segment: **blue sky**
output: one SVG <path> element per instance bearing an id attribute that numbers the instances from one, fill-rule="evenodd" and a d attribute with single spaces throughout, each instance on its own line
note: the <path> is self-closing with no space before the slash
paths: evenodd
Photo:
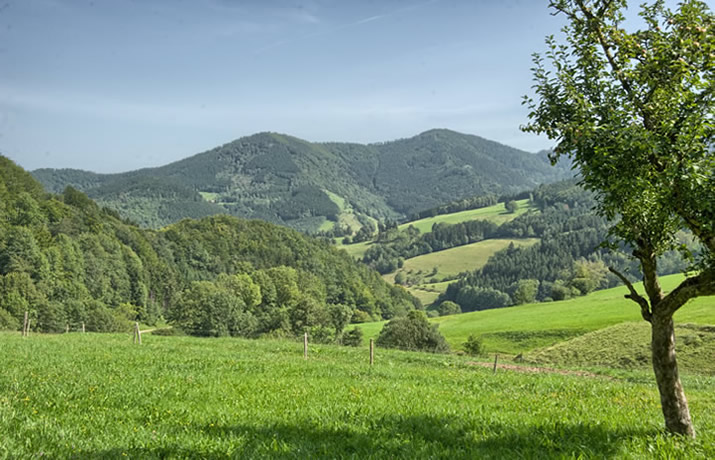
<path id="1" fill-rule="evenodd" d="M 526 111 L 520 97 L 530 91 L 531 52 L 543 50 L 543 36 L 559 31 L 562 19 L 550 16 L 546 0 L 333 1 L 329 0 L 242 1 L 219 0 L 0 0 L 0 152 L 29 170 L 42 167 L 73 167 L 107 173 L 165 164 L 259 131 L 282 132 L 312 141 L 376 142 L 411 136 L 431 128 L 446 128 L 478 135 L 533 152 L 549 146 L 549 140 L 520 132 L 518 126 L 526 121 Z"/>

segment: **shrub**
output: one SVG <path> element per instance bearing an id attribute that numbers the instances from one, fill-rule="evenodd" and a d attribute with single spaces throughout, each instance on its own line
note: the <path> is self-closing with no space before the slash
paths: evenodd
<path id="1" fill-rule="evenodd" d="M 354 328 L 344 333 L 341 340 L 341 343 L 346 346 L 350 346 L 357 347 L 362 345 L 363 339 L 363 330 L 357 327 Z"/>
<path id="2" fill-rule="evenodd" d="M 430 324 L 425 313 L 421 311 L 414 310 L 409 312 L 407 316 L 395 318 L 388 322 L 381 331 L 376 342 L 376 345 L 387 348 L 397 348 L 407 350 L 420 351 L 424 351 L 436 353 L 445 353 L 449 352 L 449 347 L 445 339 L 439 332 L 436 325 Z"/>
<path id="3" fill-rule="evenodd" d="M 439 305 L 438 310 L 440 316 L 444 316 L 462 313 L 461 307 L 457 303 L 450 301 L 444 301 Z"/>
<path id="4" fill-rule="evenodd" d="M 472 356 L 476 356 L 480 355 L 484 353 L 484 349 L 483 344 L 481 337 L 477 337 L 473 335 L 470 335 L 467 340 L 463 345 L 465 352 Z"/>

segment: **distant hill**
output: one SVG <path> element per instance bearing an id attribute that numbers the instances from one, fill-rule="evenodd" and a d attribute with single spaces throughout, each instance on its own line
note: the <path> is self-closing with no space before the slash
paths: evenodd
<path id="1" fill-rule="evenodd" d="M 335 222 L 356 229 L 377 219 L 396 219 L 455 200 L 484 194 L 511 194 L 571 176 L 568 166 L 551 167 L 546 153 L 532 154 L 475 136 L 442 129 L 428 131 L 411 138 L 376 144 L 330 143 L 313 143 L 282 134 L 262 133 L 242 138 L 200 154 L 161 167 L 144 169 L 117 174 L 99 174 L 75 169 L 39 169 L 32 173 L 50 192 L 61 193 L 68 184 L 86 193 L 100 204 L 119 211 L 122 215 L 144 226 L 157 228 L 184 218 L 224 213 L 247 218 L 257 218 L 303 230 L 331 229 Z"/>
<path id="2" fill-rule="evenodd" d="M 346 323 L 391 318 L 421 306 L 405 289 L 387 284 L 380 275 L 324 241 L 272 223 L 221 215 L 195 220 L 187 219 L 159 230 L 141 229 L 124 220 L 113 210 L 102 208 L 84 194 L 69 186 L 61 195 L 47 194 L 35 179 L 9 159 L 0 155 L 0 330 L 19 330 L 28 313 L 34 331 L 59 332 L 86 326 L 89 331 L 124 331 L 132 320 L 152 325 L 165 320 L 193 335 L 258 337 L 264 335 L 287 337 L 309 332 L 314 341 L 338 341 Z M 160 192 L 172 189 L 167 182 Z"/>

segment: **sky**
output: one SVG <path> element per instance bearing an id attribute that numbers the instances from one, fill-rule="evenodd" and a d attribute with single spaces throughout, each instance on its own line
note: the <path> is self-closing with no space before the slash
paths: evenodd
<path id="1" fill-rule="evenodd" d="M 476 135 L 532 152 L 552 146 L 548 139 L 519 131 L 519 126 L 527 122 L 527 111 L 520 100 L 531 91 L 531 53 L 544 50 L 544 36 L 558 32 L 564 18 L 551 16 L 546 0 L 360 0 L 263 0 L 0 0 L 0 152 L 28 170 L 47 167 L 76 168 L 108 173 L 166 164 L 257 132 L 268 131 L 288 134 L 311 141 L 378 142 L 410 137 L 432 128 L 445 128 Z"/>

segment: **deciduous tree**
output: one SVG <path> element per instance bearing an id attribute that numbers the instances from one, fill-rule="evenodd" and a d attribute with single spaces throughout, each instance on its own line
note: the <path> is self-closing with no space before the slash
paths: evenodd
<path id="1" fill-rule="evenodd" d="M 713 149 L 715 90 L 715 18 L 705 3 L 697 0 L 684 0 L 675 11 L 667 9 L 662 0 L 643 6 L 640 13 L 642 27 L 637 31 L 626 30 L 626 25 L 637 24 L 624 18 L 625 0 L 552 0 L 549 6 L 567 18 L 564 44 L 549 36 L 545 56 L 535 55 L 533 71 L 535 99 L 526 98 L 530 121 L 523 130 L 543 134 L 556 141 L 552 162 L 564 155 L 570 157 L 580 171 L 585 186 L 596 193 L 600 212 L 614 223 L 610 233 L 613 242 L 625 243 L 639 263 L 643 275 L 645 294 L 641 295 L 623 274 L 616 273 L 628 287 L 628 297 L 639 305 L 642 317 L 652 325 L 652 359 L 667 430 L 694 437 L 695 433 L 679 375 L 676 359 L 673 314 L 693 297 L 715 295 L 715 156 Z M 675 233 L 682 228 L 690 229 L 704 249 L 694 269 L 680 285 L 668 294 L 663 291 L 656 272 L 659 256 L 675 245 Z"/>

